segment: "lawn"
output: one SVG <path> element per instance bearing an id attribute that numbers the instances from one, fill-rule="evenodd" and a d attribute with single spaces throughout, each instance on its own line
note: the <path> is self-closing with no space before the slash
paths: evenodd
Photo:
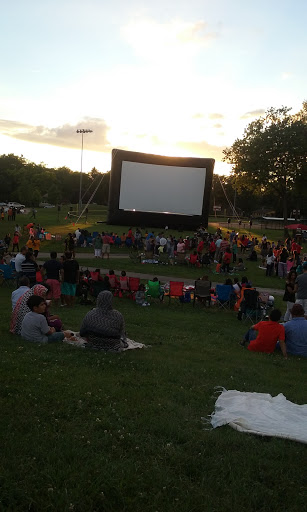
<path id="1" fill-rule="evenodd" d="M 202 419 L 213 413 L 217 387 L 284 395 L 297 404 L 306 403 L 306 360 L 291 357 L 286 361 L 279 355 L 253 354 L 239 346 L 238 342 L 250 324 L 238 322 L 234 313 L 174 302 L 168 307 L 168 301 L 142 309 L 129 299 L 114 298 L 114 306 L 124 314 L 128 337 L 151 346 L 144 350 L 126 352 L 118 355 L 92 352 L 64 344 L 42 346 L 29 343 L 8 333 L 10 314 L 10 289 L 2 287 L 0 291 L 1 370 L 0 427 L 2 442 L 0 465 L 0 511 L 119 512 L 229 512 L 236 510 L 244 512 L 300 512 L 305 510 L 307 489 L 304 471 L 307 460 L 306 445 L 275 438 L 264 438 L 238 433 L 227 426 L 208 431 Z M 192 278 L 207 272 L 184 267 L 135 264 L 127 258 L 111 259 L 108 264 L 91 258 L 89 250 L 89 259 L 79 261 L 82 266 L 110 265 L 114 268 L 169 276 Z M 38 220 L 53 233 L 65 235 L 74 227 L 52 210 L 38 210 Z M 77 305 L 72 311 L 62 307 L 58 311 L 66 327 L 77 330 L 89 306 Z M 266 279 L 256 265 L 248 264 L 248 275 L 256 285 L 283 288 L 284 283 L 276 278 Z M 96 225 L 96 221 L 105 219 L 105 208 L 94 213 L 90 211 L 88 230 L 115 230 L 114 226 Z M 43 243 L 42 251 L 63 250 L 62 242 Z M 0 237 L 7 232 L 9 223 L 0 224 Z M 28 217 L 21 217 L 16 220 L 22 225 L 28 221 Z M 280 297 L 276 297 L 277 306 L 285 309 Z M 116 227 L 119 233 L 126 231 L 127 227 Z"/>
<path id="2" fill-rule="evenodd" d="M 10 313 L 10 290 L 2 287 L 0 291 L 1 307 L 1 409 L 0 426 L 2 441 L 0 468 L 0 511 L 101 511 L 182 512 L 283 511 L 302 512 L 306 504 L 306 483 L 304 472 L 307 460 L 306 445 L 275 438 L 264 438 L 238 433 L 227 426 L 211 431 L 201 420 L 213 413 L 217 387 L 275 394 L 283 393 L 288 399 L 300 404 L 306 402 L 306 361 L 293 357 L 286 361 L 279 355 L 252 354 L 237 344 L 249 325 L 238 322 L 233 313 L 173 302 L 141 308 L 129 299 L 114 299 L 115 306 L 125 316 L 127 336 L 151 346 L 145 350 L 132 351 L 117 355 L 93 352 L 62 344 L 42 346 L 29 343 L 8 333 Z M 59 311 L 66 327 L 77 330 L 88 307 L 78 305 L 72 311 L 62 307 Z"/>

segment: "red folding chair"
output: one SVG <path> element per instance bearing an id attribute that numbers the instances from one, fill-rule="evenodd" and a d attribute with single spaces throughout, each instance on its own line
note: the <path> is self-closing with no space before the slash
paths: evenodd
<path id="1" fill-rule="evenodd" d="M 184 282 L 178 282 L 170 281 L 169 286 L 169 305 L 170 303 L 171 297 L 179 297 L 183 296 L 183 290 Z"/>
<path id="2" fill-rule="evenodd" d="M 113 291 L 115 296 L 117 296 L 119 288 L 119 283 L 116 276 L 114 275 L 110 275 L 108 274 L 110 286 L 111 286 L 111 291 Z"/>
<path id="3" fill-rule="evenodd" d="M 138 291 L 140 283 L 140 278 L 133 277 L 129 277 L 129 286 L 130 296 L 134 301 L 135 299 L 135 293 Z"/>

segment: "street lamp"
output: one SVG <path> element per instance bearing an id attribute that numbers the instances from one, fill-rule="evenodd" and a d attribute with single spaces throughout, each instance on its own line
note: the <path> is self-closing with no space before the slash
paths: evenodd
<path id="1" fill-rule="evenodd" d="M 79 197 L 79 215 L 81 214 L 82 208 L 82 173 L 83 153 L 83 135 L 88 133 L 92 133 L 93 131 L 89 129 L 77 129 L 76 132 L 81 134 L 81 163 L 80 178 Z"/>

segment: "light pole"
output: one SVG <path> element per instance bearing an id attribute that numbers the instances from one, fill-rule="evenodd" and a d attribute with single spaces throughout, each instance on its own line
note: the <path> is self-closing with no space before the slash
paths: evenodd
<path id="1" fill-rule="evenodd" d="M 83 153 L 83 135 L 87 133 L 92 133 L 93 131 L 89 129 L 78 129 L 77 128 L 76 133 L 81 133 L 81 161 L 80 178 L 79 197 L 79 215 L 81 214 L 82 208 L 82 173 Z"/>

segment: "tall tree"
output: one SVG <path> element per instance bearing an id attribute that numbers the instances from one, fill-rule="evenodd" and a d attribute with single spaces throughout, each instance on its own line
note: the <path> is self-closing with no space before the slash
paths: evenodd
<path id="1" fill-rule="evenodd" d="M 291 115 L 288 107 L 269 108 L 265 115 L 250 123 L 245 130 L 242 138 L 236 140 L 231 147 L 224 150 L 224 160 L 233 166 L 232 171 L 238 189 L 246 188 L 257 193 L 269 194 L 273 197 L 281 198 L 282 204 L 283 216 L 286 222 L 289 213 L 288 202 L 296 188 L 297 182 L 303 179 L 307 172 L 307 125 L 304 115 L 304 105 L 300 115 Z"/>

